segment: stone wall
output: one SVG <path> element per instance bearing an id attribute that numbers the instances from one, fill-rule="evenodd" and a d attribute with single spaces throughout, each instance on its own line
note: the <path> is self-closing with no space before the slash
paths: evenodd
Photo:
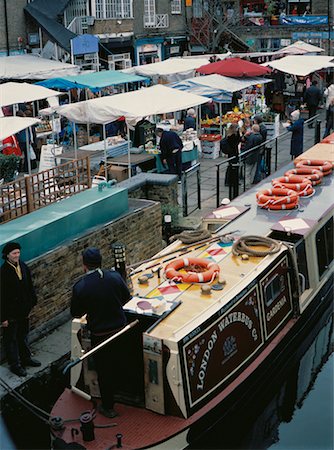
<path id="1" fill-rule="evenodd" d="M 21 48 L 25 48 L 26 42 L 26 29 L 24 13 L 23 9 L 26 5 L 27 1 L 25 0 L 6 0 L 7 10 L 8 34 L 9 46 L 10 50 L 15 50 L 19 48 L 18 41 L 18 37 L 22 37 L 23 40 Z M 0 51 L 6 51 L 6 45 L 7 47 L 6 39 L 5 16 L 5 0 L 0 0 Z"/>
<path id="2" fill-rule="evenodd" d="M 48 253 L 29 262 L 38 298 L 38 302 L 31 315 L 31 329 L 41 329 L 34 333 L 40 335 L 47 327 L 47 323 L 66 310 L 69 306 L 72 287 L 74 283 L 83 273 L 81 254 L 84 248 L 91 246 L 100 248 L 103 258 L 103 267 L 113 267 L 113 260 L 110 245 L 119 240 L 127 246 L 127 264 L 134 263 L 150 257 L 162 249 L 161 208 L 159 203 L 142 200 L 129 200 L 130 212 L 104 226 L 94 229 L 66 244 L 59 247 Z"/>

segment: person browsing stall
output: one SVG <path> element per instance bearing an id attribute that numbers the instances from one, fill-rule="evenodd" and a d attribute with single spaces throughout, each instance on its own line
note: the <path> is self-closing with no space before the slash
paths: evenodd
<path id="1" fill-rule="evenodd" d="M 160 137 L 160 143 L 159 143 L 161 154 L 161 159 L 163 164 L 168 167 L 168 172 L 172 174 L 177 174 L 180 182 L 182 175 L 182 153 L 183 143 L 177 133 L 173 131 L 166 131 L 161 128 L 157 128 L 156 131 L 157 136 Z"/>
<path id="2" fill-rule="evenodd" d="M 25 366 L 36 367 L 41 366 L 40 362 L 32 358 L 32 354 L 28 345 L 27 338 L 29 331 L 29 315 L 32 309 L 37 304 L 37 299 L 32 280 L 31 273 L 28 267 L 24 262 L 20 260 L 21 248 L 21 244 L 14 242 L 9 242 L 3 247 L 2 256 L 5 261 L 1 267 L 1 323 L 3 330 L 3 341 L 7 359 L 12 372 L 19 376 L 27 376 Z"/>
<path id="3" fill-rule="evenodd" d="M 196 121 L 195 117 L 196 117 L 195 109 L 191 108 L 187 110 L 187 115 L 184 121 L 184 131 L 191 128 L 195 130 L 196 128 Z"/>
<path id="4" fill-rule="evenodd" d="M 83 268 L 85 276 L 74 285 L 72 293 L 71 305 L 70 309 L 72 317 L 79 318 L 87 313 L 87 325 L 91 335 L 91 342 L 93 348 L 118 332 L 125 326 L 127 321 L 123 309 L 123 305 L 129 301 L 131 297 L 129 290 L 124 280 L 118 272 L 109 270 L 101 269 L 102 259 L 99 249 L 95 248 L 88 248 L 82 253 Z M 112 418 L 118 414 L 114 409 L 114 373 L 118 364 L 113 355 L 113 344 L 109 343 L 94 354 L 94 361 L 97 374 L 101 397 L 101 403 L 99 406 L 100 413 L 107 417 Z"/>

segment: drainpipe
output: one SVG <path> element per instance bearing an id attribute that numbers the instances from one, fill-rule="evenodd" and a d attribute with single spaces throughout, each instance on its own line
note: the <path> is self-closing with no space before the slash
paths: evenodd
<path id="1" fill-rule="evenodd" d="M 5 26 L 6 42 L 7 56 L 11 55 L 10 54 L 9 39 L 8 22 L 7 5 L 7 0 L 4 0 L 4 10 Z"/>

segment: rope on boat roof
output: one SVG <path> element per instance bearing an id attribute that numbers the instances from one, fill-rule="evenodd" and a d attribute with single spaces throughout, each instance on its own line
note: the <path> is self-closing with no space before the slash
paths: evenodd
<path id="1" fill-rule="evenodd" d="M 232 246 L 232 252 L 234 256 L 246 255 L 250 256 L 261 257 L 276 253 L 281 249 L 281 243 L 271 238 L 253 235 L 244 236 L 235 241 Z M 264 246 L 268 248 L 268 250 L 257 250 L 251 247 L 257 247 L 260 246 Z"/>

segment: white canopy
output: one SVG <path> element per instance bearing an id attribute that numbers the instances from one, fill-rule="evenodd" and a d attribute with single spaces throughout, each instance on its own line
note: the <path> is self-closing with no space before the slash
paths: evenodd
<path id="1" fill-rule="evenodd" d="M 23 55 L 3 57 L 0 58 L 0 79 L 26 79 L 43 80 L 48 78 L 59 77 L 67 75 L 76 75 L 80 70 L 78 66 L 70 64 L 66 64 L 61 62 L 38 57 L 38 56 L 27 54 L 28 55 Z"/>
<path id="2" fill-rule="evenodd" d="M 322 69 L 334 67 L 334 56 L 323 56 L 299 55 L 294 56 L 286 56 L 281 59 L 268 62 L 261 65 L 269 66 L 280 71 L 284 72 L 298 76 L 306 76 L 312 73 Z"/>
<path id="3" fill-rule="evenodd" d="M 138 90 L 126 93 L 103 97 L 62 106 L 58 107 L 56 111 L 67 118 L 71 121 L 77 123 L 94 123 L 105 124 L 114 121 L 124 115 L 128 124 L 133 125 L 142 118 L 147 116 L 182 110 L 208 102 L 210 99 L 208 98 L 180 91 L 161 85 L 156 85 L 151 87 Z"/>
<path id="4" fill-rule="evenodd" d="M 273 53 L 276 54 L 281 54 L 292 55 L 312 53 L 321 53 L 325 50 L 321 48 L 310 44 L 300 40 L 295 42 L 294 43 L 275 52 Z"/>
<path id="5" fill-rule="evenodd" d="M 180 82 L 173 85 L 173 87 L 178 88 L 178 86 L 182 86 L 187 83 L 190 86 L 202 85 L 216 90 L 228 92 L 233 93 L 247 88 L 254 85 L 260 84 L 264 84 L 273 80 L 265 78 L 238 78 L 226 77 L 221 75 L 215 74 L 210 75 L 191 78 Z"/>
<path id="6" fill-rule="evenodd" d="M 0 107 L 40 100 L 47 98 L 61 95 L 61 93 L 44 87 L 32 84 L 27 83 L 7 82 L 9 83 L 0 84 Z"/>
<path id="7" fill-rule="evenodd" d="M 159 77 L 163 77 L 168 82 L 174 82 L 188 78 L 194 75 L 194 71 L 202 65 L 208 64 L 208 58 L 171 58 L 160 62 L 137 66 L 128 69 L 124 69 L 123 72 L 130 73 L 152 78 L 155 83 Z"/>
<path id="8" fill-rule="evenodd" d="M 40 122 L 40 120 L 36 118 L 13 117 L 0 117 L 0 141 L 12 135 L 17 133 L 22 130 L 27 128 Z"/>

